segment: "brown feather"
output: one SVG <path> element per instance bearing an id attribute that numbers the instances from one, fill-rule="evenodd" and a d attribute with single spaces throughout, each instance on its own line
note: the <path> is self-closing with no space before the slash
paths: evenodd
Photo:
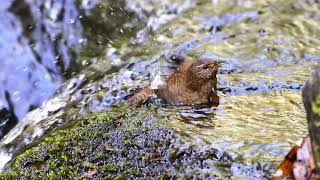
<path id="1" fill-rule="evenodd" d="M 154 92 L 153 91 L 150 87 L 149 85 L 148 87 L 147 87 L 140 91 L 136 94 L 128 99 L 127 102 L 131 104 L 136 104 L 147 99 L 148 98 L 153 95 Z"/>

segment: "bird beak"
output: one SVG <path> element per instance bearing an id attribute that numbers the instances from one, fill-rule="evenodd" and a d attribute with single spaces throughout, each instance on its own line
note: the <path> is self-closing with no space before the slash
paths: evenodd
<path id="1" fill-rule="evenodd" d="M 216 63 L 216 67 L 220 67 L 224 64 L 228 64 L 228 62 L 226 61 L 217 61 Z"/>
<path id="2" fill-rule="evenodd" d="M 214 61 L 216 62 L 212 62 L 210 65 L 210 67 L 217 70 L 219 68 L 224 64 L 228 64 L 228 62 L 224 61 Z"/>

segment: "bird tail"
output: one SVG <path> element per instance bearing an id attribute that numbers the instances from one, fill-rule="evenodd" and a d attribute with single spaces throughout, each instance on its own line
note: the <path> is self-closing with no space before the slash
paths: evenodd
<path id="1" fill-rule="evenodd" d="M 128 103 L 131 104 L 137 104 L 143 101 L 149 97 L 153 95 L 153 88 L 152 90 L 150 86 L 149 86 L 145 88 L 134 95 L 127 100 Z"/>

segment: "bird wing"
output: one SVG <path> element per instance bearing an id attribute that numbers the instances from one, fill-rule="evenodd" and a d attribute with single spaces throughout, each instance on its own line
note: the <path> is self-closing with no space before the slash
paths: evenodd
<path id="1" fill-rule="evenodd" d="M 186 71 L 189 66 L 191 65 L 191 61 L 186 60 L 186 58 L 182 56 L 176 55 L 171 55 L 170 57 L 165 59 L 165 60 L 160 61 L 160 67 L 158 71 L 156 72 L 152 82 L 151 83 L 151 89 L 160 89 L 165 83 L 166 79 L 176 72 L 180 71 L 181 72 Z"/>

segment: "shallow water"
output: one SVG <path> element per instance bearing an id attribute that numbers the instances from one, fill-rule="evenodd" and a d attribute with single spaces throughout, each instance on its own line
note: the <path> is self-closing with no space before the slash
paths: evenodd
<path id="1" fill-rule="evenodd" d="M 316 39 L 320 34 L 320 16 L 319 5 L 311 1 L 241 1 L 213 0 L 211 1 L 188 1 L 182 7 L 183 1 L 165 1 L 159 6 L 155 6 L 159 1 L 147 1 L 143 4 L 139 1 L 131 1 L 127 4 L 128 8 L 135 12 L 140 12 L 139 17 L 147 27 L 139 31 L 136 36 L 127 41 L 105 47 L 103 56 L 97 59 L 96 63 L 89 66 L 64 84 L 62 89 L 39 109 L 29 113 L 23 121 L 6 137 L 0 143 L 2 157 L 9 157 L 18 150 L 41 136 L 48 130 L 55 126 L 60 125 L 87 113 L 103 111 L 120 102 L 133 88 L 146 86 L 148 81 L 159 67 L 159 62 L 162 56 L 166 56 L 172 52 L 193 57 L 208 57 L 222 59 L 230 63 L 223 66 L 218 77 L 218 87 L 221 103 L 219 107 L 210 109 L 196 109 L 188 107 L 175 107 L 159 106 L 157 112 L 169 120 L 167 125 L 181 132 L 183 138 L 188 142 L 193 143 L 201 148 L 208 147 L 213 147 L 229 153 L 236 158 L 243 159 L 239 162 L 245 165 L 267 164 L 274 168 L 296 142 L 306 135 L 306 119 L 301 97 L 301 90 L 310 73 L 311 68 L 320 60 L 320 41 Z M 237 171 L 235 167 L 232 174 L 242 176 L 253 176 L 253 174 Z M 138 107 L 134 111 L 144 110 Z"/>
<path id="2" fill-rule="evenodd" d="M 218 77 L 221 100 L 221 105 L 206 116 L 189 110 L 189 114 L 179 108 L 158 110 L 162 113 L 168 111 L 175 116 L 169 116 L 169 125 L 181 131 L 188 140 L 196 142 L 202 141 L 206 144 L 242 156 L 249 164 L 255 162 L 268 162 L 274 166 L 278 164 L 288 150 L 292 146 L 306 134 L 305 112 L 301 100 L 301 90 L 310 73 L 311 67 L 319 61 L 319 43 L 316 39 L 319 34 L 319 15 L 316 9 L 320 6 L 310 2 L 280 1 L 239 1 L 235 2 L 225 1 L 214 1 L 210 3 L 199 4 L 160 29 L 160 33 L 155 35 L 152 45 L 156 44 L 159 49 L 168 49 L 178 53 L 204 57 L 222 58 L 230 63 L 222 67 L 221 73 Z"/>
<path id="3" fill-rule="evenodd" d="M 274 3 L 270 1 L 258 2 L 242 1 L 234 4 L 220 1 L 211 5 L 205 4 L 191 10 L 183 18 L 179 18 L 162 31 L 168 34 L 178 30 L 184 32 L 176 35 L 170 39 L 164 39 L 171 42 L 183 40 L 190 42 L 188 47 L 191 53 L 212 57 L 221 56 L 230 58 L 229 65 L 222 67 L 222 74 L 218 75 L 221 100 L 221 105 L 210 114 L 205 116 L 191 111 L 189 115 L 185 113 L 171 118 L 170 126 L 180 130 L 188 140 L 218 148 L 223 149 L 235 156 L 241 156 L 246 164 L 250 164 L 267 162 L 275 167 L 284 156 L 287 151 L 291 147 L 306 134 L 305 112 L 301 100 L 301 89 L 310 72 L 311 66 L 316 64 L 319 59 L 319 42 L 315 39 L 319 32 L 319 21 L 315 19 L 319 14 L 315 11 L 316 5 L 304 2 L 285 1 Z"/>

